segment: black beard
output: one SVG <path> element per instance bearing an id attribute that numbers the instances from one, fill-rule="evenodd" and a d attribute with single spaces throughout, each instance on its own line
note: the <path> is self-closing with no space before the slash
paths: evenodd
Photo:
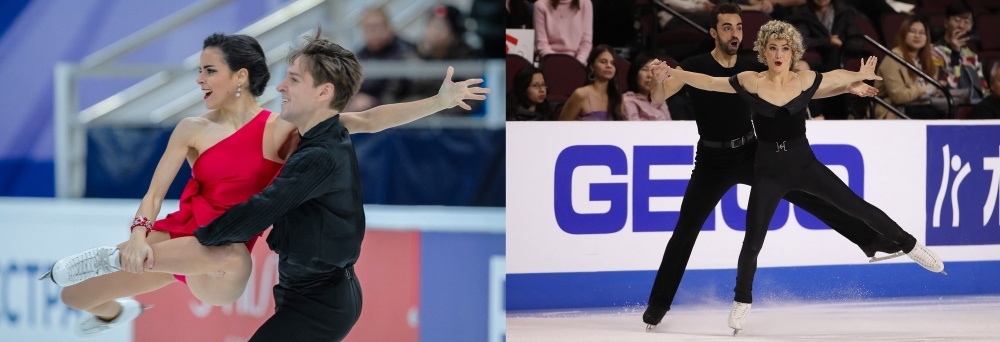
<path id="1" fill-rule="evenodd" d="M 733 50 L 732 51 L 729 47 L 729 43 L 727 42 L 722 42 L 720 38 L 717 38 L 717 43 L 720 47 L 722 51 L 723 52 L 729 55 L 736 55 L 739 47 L 739 41 L 737 41 L 737 49 Z"/>

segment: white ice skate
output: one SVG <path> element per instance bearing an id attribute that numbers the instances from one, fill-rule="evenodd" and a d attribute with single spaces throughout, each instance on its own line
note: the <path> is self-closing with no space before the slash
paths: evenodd
<path id="1" fill-rule="evenodd" d="M 105 321 L 90 313 L 86 312 L 80 317 L 73 328 L 74 334 L 78 337 L 86 338 L 96 336 L 116 327 L 127 324 L 135 319 L 147 309 L 153 306 L 145 306 L 131 298 L 120 298 L 115 301 L 122 307 L 121 311 L 117 317 L 110 321 Z"/>
<path id="2" fill-rule="evenodd" d="M 728 319 L 728 326 L 734 329 L 733 336 L 735 336 L 742 328 L 748 316 L 752 304 L 738 302 L 734 301 L 733 307 L 731 311 L 730 315 Z"/>
<path id="3" fill-rule="evenodd" d="M 121 270 L 119 258 L 119 250 L 117 247 L 105 246 L 93 248 L 77 254 L 62 259 L 53 264 L 52 269 L 38 280 L 50 279 L 56 284 L 64 287 L 76 284 L 88 279 L 99 276 L 112 273 Z"/>
<path id="4" fill-rule="evenodd" d="M 933 252 L 920 243 L 916 243 L 913 249 L 907 254 L 910 258 L 923 267 L 933 272 L 941 273 L 947 275 L 944 271 L 944 265 L 942 260 Z"/>

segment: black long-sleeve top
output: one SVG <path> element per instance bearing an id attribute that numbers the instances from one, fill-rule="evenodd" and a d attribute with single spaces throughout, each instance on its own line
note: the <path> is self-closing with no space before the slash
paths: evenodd
<path id="1" fill-rule="evenodd" d="M 301 142 L 271 184 L 246 202 L 234 206 L 207 225 L 196 230 L 194 234 L 201 244 L 211 246 L 245 242 L 273 225 L 273 229 L 267 240 L 268 246 L 279 255 L 279 270 L 281 282 L 286 285 L 308 287 L 331 277 L 342 275 L 334 272 L 352 265 L 357 261 L 365 229 L 361 182 L 356 156 L 349 134 L 337 115 L 320 123 L 301 136 Z"/>

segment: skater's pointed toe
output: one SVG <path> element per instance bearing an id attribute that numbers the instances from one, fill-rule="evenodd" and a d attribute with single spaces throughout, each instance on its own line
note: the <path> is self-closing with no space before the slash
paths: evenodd
<path id="1" fill-rule="evenodd" d="M 917 243 L 911 251 L 907 254 L 910 258 L 923 267 L 933 272 L 940 273 L 944 273 L 944 263 L 936 254 L 925 246 L 919 243 Z"/>

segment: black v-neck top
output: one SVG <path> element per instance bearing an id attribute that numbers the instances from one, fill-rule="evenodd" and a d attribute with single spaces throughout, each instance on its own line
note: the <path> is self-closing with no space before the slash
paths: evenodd
<path id="1" fill-rule="evenodd" d="M 792 140 L 805 134 L 805 123 L 807 116 L 806 110 L 809 103 L 822 81 L 822 74 L 816 72 L 816 77 L 813 85 L 782 106 L 775 105 L 761 98 L 756 94 L 749 93 L 740 84 L 736 74 L 730 77 L 729 82 L 736 91 L 751 109 L 754 127 L 758 139 L 763 142 L 778 142 Z"/>

